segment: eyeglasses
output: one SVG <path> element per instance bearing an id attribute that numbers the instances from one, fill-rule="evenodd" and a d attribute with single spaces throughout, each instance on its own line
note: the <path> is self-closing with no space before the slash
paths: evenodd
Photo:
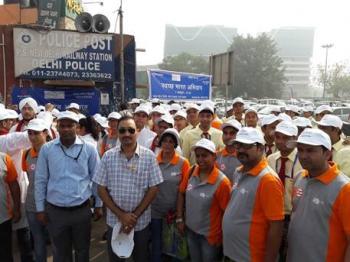
<path id="1" fill-rule="evenodd" d="M 37 135 L 41 134 L 41 131 L 28 130 L 28 135 Z"/>
<path id="2" fill-rule="evenodd" d="M 242 149 L 247 150 L 251 149 L 252 147 L 257 145 L 257 143 L 250 144 L 246 144 L 238 142 L 235 142 L 232 144 L 234 148 L 238 150 L 238 149 Z"/>
<path id="3" fill-rule="evenodd" d="M 125 134 L 127 132 L 130 134 L 134 134 L 136 131 L 136 129 L 132 128 L 119 128 L 118 131 L 120 134 Z"/>

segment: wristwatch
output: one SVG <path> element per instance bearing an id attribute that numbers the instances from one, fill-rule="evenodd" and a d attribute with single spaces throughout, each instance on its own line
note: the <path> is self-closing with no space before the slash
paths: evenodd
<path id="1" fill-rule="evenodd" d="M 182 218 L 178 218 L 174 221 L 178 224 L 178 223 L 182 223 L 183 221 L 183 219 Z"/>

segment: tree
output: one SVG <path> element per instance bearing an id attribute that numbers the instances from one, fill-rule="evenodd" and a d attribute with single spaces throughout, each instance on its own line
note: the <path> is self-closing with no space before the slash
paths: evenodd
<path id="1" fill-rule="evenodd" d="M 255 38 L 248 35 L 247 37 L 239 36 L 235 37 L 231 46 L 229 49 L 234 51 L 234 87 L 230 91 L 229 96 L 233 97 L 238 96 L 242 96 L 259 98 L 266 97 L 280 97 L 283 89 L 285 80 L 284 73 L 283 61 L 277 54 L 276 43 L 266 34 L 264 33 Z"/>
<path id="2" fill-rule="evenodd" d="M 326 93 L 331 93 L 334 97 L 339 98 L 345 96 L 349 96 L 350 94 L 350 74 L 347 70 L 347 65 L 343 64 L 336 63 L 327 73 L 326 77 L 325 74 L 324 66 L 320 65 L 318 67 L 319 76 L 318 81 L 323 88 L 325 84 L 326 86 Z"/>
<path id="3" fill-rule="evenodd" d="M 205 58 L 200 56 L 196 56 L 186 53 L 182 53 L 176 56 L 169 56 L 165 58 L 164 58 L 162 63 L 158 65 L 160 69 L 174 71 L 182 72 L 195 73 L 199 73 L 208 74 L 209 72 L 209 63 L 208 59 Z"/>

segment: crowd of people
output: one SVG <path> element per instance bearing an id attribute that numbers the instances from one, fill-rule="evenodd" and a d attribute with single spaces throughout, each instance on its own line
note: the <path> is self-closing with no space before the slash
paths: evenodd
<path id="1" fill-rule="evenodd" d="M 323 105 L 317 108 L 288 106 L 283 110 L 276 107 L 267 115 L 262 116 L 252 108 L 247 108 L 242 98 L 235 98 L 225 117 L 220 119 L 217 115 L 214 101 L 203 101 L 180 104 L 162 102 L 156 99 L 143 104 L 136 98 L 131 100 L 127 109 L 111 113 L 105 117 L 98 113 L 92 116 L 82 115 L 78 103 L 72 103 L 63 111 L 58 111 L 51 103 L 40 107 L 32 97 L 19 101 L 19 112 L 0 107 L 0 261 L 13 262 L 13 243 L 17 242 L 22 262 L 47 261 L 47 241 L 51 243 L 54 262 L 89 261 L 92 219 L 106 219 L 106 242 L 109 261 L 124 261 L 131 256 L 134 262 L 185 261 L 204 262 L 227 261 L 288 261 L 292 262 L 323 261 L 350 261 L 350 142 L 342 132 L 343 121 L 333 114 L 331 106 Z"/>

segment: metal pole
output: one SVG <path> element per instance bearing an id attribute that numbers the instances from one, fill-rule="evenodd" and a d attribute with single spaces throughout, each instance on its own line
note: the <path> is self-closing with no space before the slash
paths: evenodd
<path id="1" fill-rule="evenodd" d="M 321 47 L 326 49 L 326 53 L 325 66 L 324 74 L 323 85 L 324 85 L 323 88 L 323 96 L 321 97 L 325 98 L 326 92 L 327 79 L 327 75 L 328 59 L 328 49 L 334 46 L 332 45 L 334 44 L 328 44 L 326 45 L 322 45 Z"/>
<path id="2" fill-rule="evenodd" d="M 123 29 L 123 17 L 122 4 L 122 0 L 121 0 L 121 4 L 119 9 L 120 23 L 120 64 L 120 83 L 121 97 L 121 101 L 122 103 L 125 102 L 125 88 L 124 69 L 124 48 Z"/>
<path id="3" fill-rule="evenodd" d="M 4 95 L 3 99 L 4 105 L 6 105 L 7 97 L 7 84 L 6 67 L 6 59 L 5 42 L 5 38 L 3 32 L 2 35 L 2 41 L 0 45 L 2 46 L 3 65 L 3 82 L 4 84 L 3 97 Z"/>

